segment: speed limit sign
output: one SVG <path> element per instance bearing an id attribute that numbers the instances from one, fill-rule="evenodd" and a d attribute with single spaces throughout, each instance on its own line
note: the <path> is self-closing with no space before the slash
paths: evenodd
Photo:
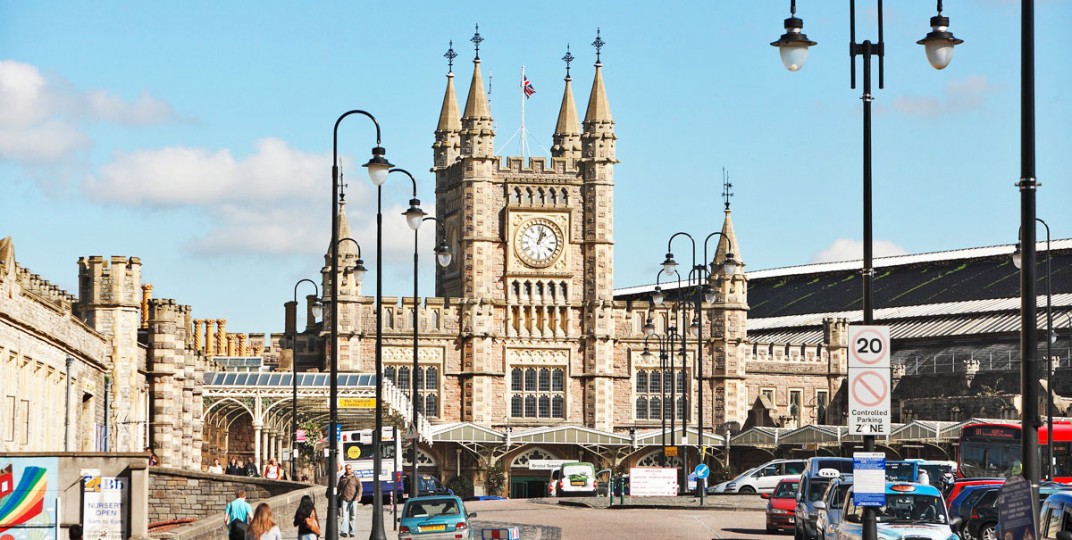
<path id="1" fill-rule="evenodd" d="M 890 368 L 890 339 L 888 326 L 857 326 L 849 325 L 849 347 L 848 368 Z"/>

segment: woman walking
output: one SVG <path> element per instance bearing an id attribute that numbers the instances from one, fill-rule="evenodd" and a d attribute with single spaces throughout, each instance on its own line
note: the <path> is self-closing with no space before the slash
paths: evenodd
<path id="1" fill-rule="evenodd" d="M 299 540 L 318 540 L 321 533 L 319 522 L 315 508 L 314 502 L 311 496 L 305 495 L 301 499 L 295 514 L 293 524 L 297 527 L 298 537 Z"/>
<path id="2" fill-rule="evenodd" d="M 256 508 L 253 519 L 247 530 L 246 536 L 246 540 L 282 540 L 280 528 L 273 522 L 270 507 L 267 503 L 260 503 Z"/>

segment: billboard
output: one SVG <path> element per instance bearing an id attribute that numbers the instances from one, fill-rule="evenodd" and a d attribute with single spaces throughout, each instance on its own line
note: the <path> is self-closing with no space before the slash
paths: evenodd
<path id="1" fill-rule="evenodd" d="M 58 479 L 59 461 L 57 457 L 20 457 L 16 458 L 0 458 L 0 540 L 39 540 L 56 538 L 57 516 L 57 496 L 60 489 Z"/>

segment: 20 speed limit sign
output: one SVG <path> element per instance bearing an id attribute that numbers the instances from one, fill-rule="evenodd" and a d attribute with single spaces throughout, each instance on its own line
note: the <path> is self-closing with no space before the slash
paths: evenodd
<path id="1" fill-rule="evenodd" d="M 848 342 L 849 346 L 848 362 L 849 420 L 850 433 L 864 435 L 888 435 L 890 430 L 890 342 L 888 326 L 849 326 Z"/>

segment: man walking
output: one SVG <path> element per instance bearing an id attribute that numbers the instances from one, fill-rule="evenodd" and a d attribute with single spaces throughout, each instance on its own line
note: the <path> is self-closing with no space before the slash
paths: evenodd
<path id="1" fill-rule="evenodd" d="M 360 478 L 353 474 L 351 465 L 347 463 L 343 474 L 339 479 L 337 487 L 341 509 L 341 514 L 342 523 L 340 537 L 354 537 L 354 526 L 353 522 L 355 517 L 357 507 L 361 500 L 362 496 L 362 484 Z"/>
<path id="2" fill-rule="evenodd" d="M 245 540 L 246 532 L 252 513 L 252 507 L 245 499 L 247 494 L 245 490 L 239 490 L 234 500 L 227 504 L 225 511 L 229 540 Z"/>

